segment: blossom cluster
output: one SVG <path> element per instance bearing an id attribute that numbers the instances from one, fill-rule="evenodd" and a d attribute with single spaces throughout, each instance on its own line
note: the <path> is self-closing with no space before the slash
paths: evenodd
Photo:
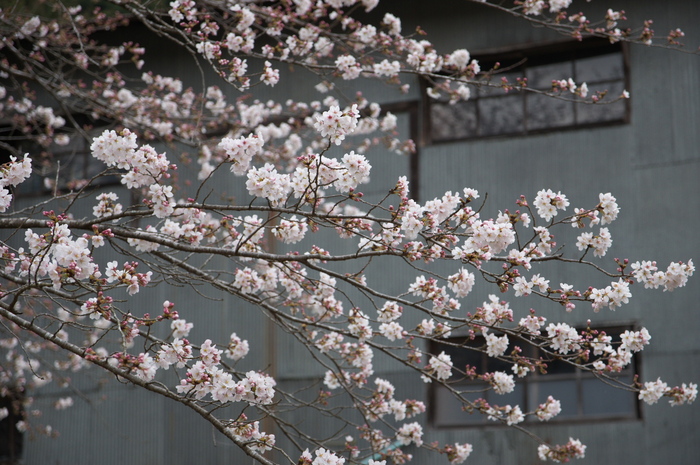
<path id="1" fill-rule="evenodd" d="M 545 221 L 549 221 L 558 214 L 559 210 L 565 210 L 570 205 L 567 197 L 560 192 L 556 193 L 549 189 L 545 190 L 540 190 L 535 198 L 534 205 L 536 208 L 539 216 L 543 218 Z"/>
<path id="2" fill-rule="evenodd" d="M 10 161 L 4 165 L 0 166 L 0 213 L 6 211 L 12 200 L 12 196 L 7 188 L 9 186 L 16 186 L 25 180 L 31 175 L 32 162 L 27 153 L 20 162 L 15 156 L 10 156 Z"/>
<path id="3" fill-rule="evenodd" d="M 452 369 L 453 367 L 450 355 L 441 352 L 438 356 L 430 358 L 429 363 L 425 368 L 426 373 L 433 375 L 436 379 L 441 381 L 446 380 L 452 376 Z M 431 382 L 431 378 L 424 375 L 422 377 L 425 382 Z"/>
<path id="4" fill-rule="evenodd" d="M 315 117 L 314 128 L 324 137 L 329 137 L 330 141 L 338 146 L 345 139 L 346 135 L 353 133 L 357 127 L 360 115 L 356 103 L 353 106 L 341 111 L 338 106 L 331 106 L 330 109 Z"/>
<path id="5" fill-rule="evenodd" d="M 200 349 L 200 360 L 194 363 L 187 372 L 185 377 L 176 388 L 177 392 L 184 395 L 190 395 L 202 400 L 205 396 L 210 396 L 215 401 L 224 403 L 231 402 L 246 402 L 252 405 L 267 405 L 273 402 L 276 383 L 273 378 L 265 374 L 252 371 L 245 373 L 245 377 L 239 381 L 235 382 L 232 374 L 218 367 L 221 351 L 213 346 L 211 341 L 207 340 Z"/>
<path id="6" fill-rule="evenodd" d="M 226 431 L 233 435 L 235 439 L 245 444 L 245 447 L 254 452 L 263 453 L 272 449 L 275 445 L 276 435 L 262 432 L 259 427 L 259 421 L 247 421 L 246 414 L 241 414 L 240 418 L 226 426 Z"/>
<path id="7" fill-rule="evenodd" d="M 74 238 L 68 226 L 64 224 L 49 222 L 51 230 L 41 235 L 30 229 L 25 230 L 25 239 L 29 247 L 29 253 L 25 253 L 24 249 L 19 249 L 17 258 L 8 262 L 5 268 L 6 271 L 13 271 L 19 263 L 19 276 L 26 276 L 30 273 L 39 277 L 49 277 L 55 290 L 61 289 L 64 284 L 70 284 L 93 277 L 99 278 L 101 274 L 98 265 L 93 262 L 88 238 L 84 237 Z M 149 278 L 145 276 L 138 276 L 134 292 L 138 292 L 138 285 L 142 283 L 147 284 Z"/>
<path id="8" fill-rule="evenodd" d="M 538 448 L 538 454 L 540 459 L 544 461 L 549 460 L 556 462 L 567 462 L 572 458 L 584 458 L 585 456 L 586 446 L 577 439 L 570 438 L 566 445 L 551 447 L 546 444 L 541 444 Z"/>
<path id="9" fill-rule="evenodd" d="M 147 186 L 151 186 L 162 178 L 167 177 L 170 164 L 165 154 L 158 154 L 153 147 L 146 145 L 138 147 L 136 140 L 136 134 L 127 129 L 118 133 L 112 130 L 107 130 L 93 140 L 90 149 L 94 157 L 111 167 L 114 167 L 128 171 L 121 176 L 121 182 L 129 188 L 135 188 Z"/>
<path id="10" fill-rule="evenodd" d="M 671 263 L 668 267 L 666 271 L 659 271 L 654 261 L 646 261 L 636 262 L 631 265 L 634 278 L 643 283 L 645 288 L 651 288 L 655 289 L 663 286 L 664 291 L 672 291 L 676 288 L 686 286 L 688 278 L 692 276 L 695 270 L 692 260 L 690 260 L 686 263 Z"/>
<path id="11" fill-rule="evenodd" d="M 698 390 L 697 384 L 693 383 L 686 384 L 684 382 L 681 387 L 671 388 L 659 378 L 655 381 L 651 382 L 645 382 L 643 388 L 639 393 L 639 399 L 650 405 L 655 403 L 664 396 L 670 396 L 669 403 L 673 406 L 694 402 L 697 398 Z"/>

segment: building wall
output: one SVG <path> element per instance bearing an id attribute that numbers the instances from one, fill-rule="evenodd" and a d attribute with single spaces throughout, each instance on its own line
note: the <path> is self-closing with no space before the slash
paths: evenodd
<path id="1" fill-rule="evenodd" d="M 700 209 L 700 129 L 700 64 L 697 56 L 638 46 L 629 48 L 631 122 L 624 125 L 563 131 L 522 137 L 512 136 L 460 142 L 421 145 L 417 157 L 420 201 L 469 186 L 489 195 L 483 216 L 495 216 L 500 208 L 516 208 L 514 201 L 522 193 L 532 200 L 539 189 L 548 188 L 567 194 L 573 206 L 593 206 L 599 192 L 612 192 L 622 207 L 621 217 L 611 226 L 614 244 L 607 257 L 653 258 L 663 267 L 670 261 L 700 257 L 696 214 Z M 48 420 L 62 433 L 58 440 L 38 439 L 26 443 L 26 464 L 131 463 L 135 464 L 246 463 L 239 452 L 185 408 L 111 381 L 92 393 L 86 380 L 86 400 Z M 689 407 L 642 406 L 642 419 L 629 421 L 533 425 L 534 433 L 557 444 L 574 436 L 589 446 L 586 459 L 576 463 L 693 464 L 700 453 L 700 403 Z M 648 328 L 654 341 L 642 354 L 641 373 L 649 381 L 659 376 L 671 385 L 700 379 L 700 339 L 692 336 L 700 332 L 700 320 L 696 310 L 700 289 L 694 282 L 689 287 L 670 294 L 637 289 L 630 304 L 614 312 L 605 311 L 595 316 L 584 305 L 565 316 L 557 306 L 537 308 L 545 316 L 580 325 L 590 318 L 613 322 L 633 322 Z M 389 1 L 386 8 L 402 16 L 405 32 L 419 23 L 442 52 L 464 47 L 473 52 L 534 44 L 560 39 L 551 31 L 533 27 L 477 5 L 449 2 Z M 300 387 L 321 374 L 304 348 L 273 328 L 259 312 L 224 295 L 212 293 L 214 298 L 203 313 L 191 341 L 214 330 L 221 341 L 239 327 L 251 343 L 251 356 L 247 362 L 253 369 L 275 362 L 271 368 L 281 386 Z M 533 441 L 521 432 L 495 425 L 440 430 L 427 425 L 425 441 L 472 442 L 475 451 L 467 463 L 490 464 L 538 464 Z M 700 2 L 617 1 L 604 5 L 628 10 L 631 25 L 651 17 L 659 34 L 677 26 L 685 28 L 689 45 L 700 43 Z M 375 169 L 367 195 L 378 195 L 410 167 L 410 159 L 377 151 L 369 157 Z M 382 359 L 376 361 L 376 375 L 388 378 L 397 386 L 396 398 L 417 398 L 429 402 L 427 385 L 416 383 L 414 375 Z M 369 276 L 389 293 L 404 292 L 412 278 L 378 266 Z M 158 305 L 165 299 L 176 300 L 181 307 L 201 305 L 198 295 L 164 286 L 152 294 L 143 305 Z M 365 96 L 387 102 L 421 102 L 420 83 L 414 82 L 408 94 L 390 93 L 370 85 Z M 301 70 L 283 70 L 293 81 L 297 98 L 319 98 L 308 85 L 308 76 Z M 585 276 L 559 264 L 547 270 L 553 282 L 582 280 Z M 494 290 L 482 286 L 461 303 L 464 312 L 479 306 Z M 169 60 L 161 74 L 190 74 L 191 62 Z M 286 98 L 290 87 L 256 89 L 258 99 Z M 329 423 L 300 414 L 292 419 L 302 421 L 321 434 L 328 430 Z M 245 196 L 244 186 L 220 181 L 220 188 L 236 196 Z M 505 295 L 516 311 L 524 312 L 533 304 Z M 433 463 L 424 452 L 416 449 L 414 463 Z M 43 392 L 37 402 L 50 404 L 55 393 Z M 401 118 L 402 134 L 409 134 L 408 115 Z M 573 247 L 572 238 L 564 234 L 558 242 Z M 602 7 L 584 4 L 582 8 Z"/>
<path id="2" fill-rule="evenodd" d="M 693 214 L 699 208 L 700 140 L 700 92 L 698 87 L 700 66 L 697 56 L 640 46 L 629 47 L 631 122 L 625 125 L 565 131 L 519 137 L 506 137 L 422 146 L 420 152 L 421 200 L 428 200 L 448 189 L 457 190 L 466 185 L 490 194 L 483 215 L 495 215 L 502 208 L 517 209 L 514 202 L 521 193 L 531 199 L 543 187 L 566 194 L 574 207 L 595 205 L 598 192 L 612 192 L 617 198 L 622 210 L 619 219 L 610 226 L 614 244 L 603 263 L 613 268 L 612 257 L 627 257 L 634 261 L 644 258 L 658 260 L 660 268 L 673 260 L 688 260 L 700 253 Z M 700 327 L 700 321 L 694 309 L 700 295 L 700 288 L 694 285 L 671 294 L 635 289 L 630 304 L 614 312 L 605 310 L 597 315 L 583 305 L 567 316 L 561 308 L 537 308 L 540 314 L 579 326 L 587 320 L 616 322 L 633 321 L 649 329 L 654 341 L 641 355 L 641 372 L 644 380 L 654 380 L 659 376 L 671 385 L 700 378 L 700 342 L 693 335 Z M 700 407 L 697 403 L 689 407 L 671 408 L 667 405 L 642 406 L 641 420 L 601 423 L 533 426 L 534 433 L 556 443 L 563 443 L 571 436 L 589 445 L 585 459 L 576 463 L 695 463 L 700 452 L 697 436 Z M 453 9 L 451 4 L 431 17 L 432 4 L 417 12 L 414 21 L 402 15 L 405 31 L 418 21 L 441 50 L 467 48 L 473 55 L 483 50 L 504 49 L 557 40 L 556 34 L 541 28 L 534 28 L 476 5 Z M 473 442 L 472 463 L 524 464 L 538 462 L 531 441 L 524 434 L 498 426 L 428 431 L 429 440 Z M 643 19 L 654 18 L 654 28 L 660 35 L 678 26 L 685 30 L 688 45 L 699 43 L 700 4 L 696 2 L 608 2 L 604 5 L 584 5 L 580 8 L 609 7 L 628 11 L 629 24 L 639 24 Z M 483 287 L 466 298 L 461 307 L 471 309 L 486 299 Z M 558 266 L 547 276 L 572 282 L 572 269 Z M 502 297 L 524 313 L 533 302 L 521 302 L 509 293 Z M 573 247 L 572 236 L 557 237 L 558 244 Z M 419 464 L 428 457 L 417 454 Z"/>

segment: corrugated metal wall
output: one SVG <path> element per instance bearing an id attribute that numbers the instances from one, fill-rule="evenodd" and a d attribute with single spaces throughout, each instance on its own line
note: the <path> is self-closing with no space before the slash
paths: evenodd
<path id="1" fill-rule="evenodd" d="M 490 195 L 483 215 L 496 215 L 498 209 L 515 208 L 514 200 L 522 193 L 532 198 L 540 188 L 564 191 L 574 206 L 594 206 L 598 192 L 613 192 L 622 207 L 621 217 L 611 228 L 615 243 L 609 257 L 654 258 L 665 265 L 669 261 L 700 257 L 698 237 L 700 137 L 700 63 L 697 56 L 632 46 L 629 53 L 631 88 L 631 124 L 520 137 L 509 137 L 420 147 L 419 169 L 421 201 L 468 186 Z M 125 463 L 136 464 L 249 463 L 199 418 L 185 408 L 111 381 L 95 393 L 87 392 L 87 402 L 77 401 L 73 408 L 48 419 L 62 434 L 58 440 L 41 439 L 26 442 L 26 464 L 58 464 Z M 642 420 L 612 423 L 536 425 L 534 432 L 553 442 L 565 441 L 572 435 L 590 446 L 585 460 L 577 463 L 695 464 L 700 453 L 700 404 L 672 409 L 665 405 L 644 406 Z M 598 315 L 611 321 L 634 321 L 649 328 L 654 343 L 644 351 L 642 372 L 675 383 L 700 379 L 700 318 L 697 311 L 700 288 L 695 284 L 673 293 L 638 291 L 626 308 Z M 140 300 L 138 305 L 158 307 L 165 298 L 176 301 L 179 308 L 201 308 L 191 341 L 213 334 L 223 342 L 233 330 L 247 335 L 253 355 L 244 363 L 259 370 L 274 359 L 278 382 L 288 387 L 301 386 L 320 372 L 303 347 L 278 331 L 271 342 L 268 324 L 260 312 L 227 296 L 211 292 L 213 299 L 204 305 L 194 292 L 163 287 Z M 453 3 L 439 11 L 399 2 L 395 10 L 404 19 L 404 32 L 418 21 L 443 52 L 462 47 L 474 51 L 553 40 L 551 31 L 531 27 L 476 6 Z M 426 441 L 473 442 L 475 451 L 468 464 L 538 464 L 532 441 L 525 434 L 495 426 L 476 428 L 444 430 L 426 429 Z M 627 10 L 632 23 L 651 17 L 659 34 L 677 25 L 688 27 L 688 44 L 700 44 L 700 2 L 613 1 L 604 6 Z M 369 155 L 374 168 L 371 186 L 364 190 L 371 198 L 392 187 L 398 175 L 407 172 L 409 159 L 375 150 Z M 377 359 L 376 374 L 394 381 L 398 397 L 426 398 L 427 388 L 403 371 Z M 370 277 L 389 293 L 405 291 L 411 276 L 396 274 L 391 266 L 370 271 Z M 393 102 L 419 99 L 419 85 L 415 82 L 409 95 L 390 94 L 371 86 L 365 96 Z M 282 73 L 300 77 L 293 93 L 299 99 L 317 99 L 303 70 Z M 481 304 L 494 290 L 480 287 L 462 303 L 463 312 Z M 245 196 L 243 179 L 218 183 L 216 191 Z M 286 97 L 289 86 L 257 89 L 259 99 Z M 329 423 L 299 414 L 296 419 L 323 433 Z M 565 317 L 572 324 L 582 324 L 593 315 L 583 308 Z M 570 276 L 570 268 L 555 265 L 548 271 L 552 278 Z M 432 459 L 416 450 L 414 463 L 433 463 Z M 560 308 L 542 308 L 543 315 L 562 317 Z M 185 60 L 175 65 L 185 76 L 192 67 Z M 39 404 L 52 402 L 50 391 L 37 400 Z M 401 124 L 405 133 L 409 122 L 402 116 Z"/>

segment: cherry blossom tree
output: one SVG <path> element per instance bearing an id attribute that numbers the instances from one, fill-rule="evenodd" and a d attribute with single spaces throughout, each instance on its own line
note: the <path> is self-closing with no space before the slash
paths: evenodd
<path id="1" fill-rule="evenodd" d="M 628 330 L 615 338 L 596 327 L 595 314 L 625 307 L 635 286 L 670 291 L 685 285 L 695 269 L 691 260 L 661 265 L 651 260 L 610 259 L 608 254 L 620 208 L 612 193 L 596 193 L 578 208 L 565 194 L 545 188 L 525 194 L 491 217 L 486 195 L 466 186 L 425 202 L 415 199 L 407 176 L 389 180 L 372 169 L 371 151 L 409 154 L 416 144 L 399 134 L 396 115 L 362 96 L 335 92 L 340 83 L 406 90 L 423 78 L 429 94 L 463 102 L 478 85 L 601 106 L 630 95 L 589 94 L 587 83 L 556 75 L 549 92 L 528 88 L 526 81 L 501 79 L 498 68 L 484 70 L 466 49 L 439 51 L 421 31 L 404 31 L 398 15 L 376 15 L 378 0 L 175 1 L 152 8 L 148 2 L 115 0 L 92 11 L 56 1 L 37 14 L 9 7 L 0 14 L 3 41 L 0 67 L 1 148 L 9 155 L 0 169 L 1 287 L 0 390 L 13 403 L 0 412 L 15 419 L 18 431 L 51 432 L 28 415 L 32 393 L 48 383 L 64 384 L 66 370 L 102 370 L 117 379 L 189 407 L 260 464 L 404 463 L 411 458 L 406 445 L 431 450 L 461 464 L 477 445 L 436 443 L 422 433 L 426 407 L 422 400 L 397 397 L 394 385 L 374 373 L 373 360 L 380 357 L 414 374 L 415 383 L 441 384 L 467 411 L 533 435 L 533 456 L 560 462 L 584 456 L 586 446 L 573 437 L 567 444 L 549 444 L 526 429 L 525 418 L 548 421 L 562 410 L 553 396 L 537 408 L 475 400 L 454 381 L 477 380 L 498 395 L 510 393 L 519 379 L 563 361 L 654 404 L 664 397 L 674 406 L 695 401 L 697 384 L 668 385 L 652 373 L 628 383 L 615 376 L 653 339 L 645 328 Z M 260 328 L 234 327 L 228 340 L 190 337 L 200 309 L 177 305 L 182 291 L 207 296 L 225 294 L 253 307 L 303 347 L 325 375 L 302 393 L 283 389 L 263 363 L 250 370 L 239 368 Z M 570 9 L 571 0 L 479 3 L 575 38 L 592 37 L 680 49 L 681 30 L 657 40 L 649 23 L 626 29 L 624 12 L 609 10 L 598 22 Z M 150 65 L 148 44 L 118 39 L 133 29 L 157 39 L 193 61 L 192 76 L 213 76 L 205 86 L 188 85 L 186 76 L 166 76 Z M 431 353 L 431 341 L 455 345 L 450 334 L 465 335 L 464 348 L 510 364 L 512 371 L 477 372 L 473 367 L 456 365 L 447 352 Z M 286 71 L 296 67 L 315 77 L 320 100 L 300 101 L 291 89 L 283 101 L 254 99 L 268 89 L 296 85 Z M 327 437 L 317 437 L 288 419 L 288 413 L 302 409 L 344 425 Z M 547 275 L 551 262 L 593 271 L 607 285 L 567 284 L 566 277 Z M 566 312 L 592 312 L 588 327 L 580 329 L 539 315 L 538 306 L 554 304 Z M 78 175 L 66 168 L 58 154 L 83 143 L 90 153 L 90 169 Z M 388 292 L 376 276 L 388 269 L 407 277 L 402 292 Z M 477 285 L 492 288 L 488 302 L 467 309 L 465 299 Z M 172 297 L 156 307 L 144 306 L 140 296 L 164 287 Z M 220 198 L 215 191 L 226 182 L 244 186 L 245 197 Z M 576 230 L 575 247 L 558 248 L 553 236 Z M 67 390 L 55 408 L 69 408 L 74 400 Z M 378 198 L 362 195 L 371 175 Z M 341 437 L 345 448 L 333 448 Z"/>

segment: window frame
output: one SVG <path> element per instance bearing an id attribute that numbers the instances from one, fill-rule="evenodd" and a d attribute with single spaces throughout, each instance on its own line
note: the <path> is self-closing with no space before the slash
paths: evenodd
<path id="1" fill-rule="evenodd" d="M 39 134 L 26 135 L 7 121 L 0 122 L 0 164 L 10 162 L 10 155 L 21 159 L 26 152 L 33 161 L 32 166 L 33 174 L 32 179 L 14 188 L 14 193 L 17 197 L 26 198 L 46 196 L 54 192 L 78 191 L 80 186 L 71 186 L 71 182 L 78 180 L 87 180 L 107 169 L 107 165 L 92 156 L 91 148 L 92 138 L 98 135 L 104 130 L 110 128 L 105 121 L 91 119 L 85 114 L 71 114 L 69 118 L 73 125 L 58 130 L 55 134 L 70 134 L 70 141 L 64 146 L 53 143 L 48 147 L 42 146 L 31 137 Z M 117 174 L 109 174 L 92 183 L 94 187 L 111 187 L 121 185 L 120 178 Z M 48 159 L 44 158 L 43 153 L 51 154 Z M 59 186 L 51 185 L 58 179 Z M 77 174 L 74 180 L 72 174 Z"/>
<path id="2" fill-rule="evenodd" d="M 584 413 L 584 381 L 593 379 L 598 383 L 603 383 L 595 375 L 572 367 L 572 372 L 542 374 L 536 371 L 522 378 L 514 376 L 517 394 L 497 395 L 491 390 L 489 384 L 483 381 L 465 379 L 448 382 L 449 385 L 460 390 L 472 388 L 477 394 L 476 398 L 482 398 L 499 405 L 505 405 L 512 402 L 505 400 L 509 396 L 518 395 L 517 403 L 524 411 L 534 411 L 543 401 L 537 399 L 537 389 L 553 381 L 575 381 L 576 391 L 575 396 L 577 411 L 574 415 L 564 411 L 564 404 L 562 413 L 545 423 L 568 424 L 580 424 L 601 422 L 638 421 L 643 420 L 641 403 L 635 392 L 630 392 L 628 401 L 633 407 L 628 413 Z M 432 382 L 428 390 L 428 417 L 430 425 L 437 429 L 483 428 L 485 426 L 505 426 L 502 422 L 489 421 L 486 416 L 477 412 L 473 413 L 463 412 L 464 418 L 473 420 L 460 422 L 439 419 L 438 395 L 452 395 L 447 389 Z M 478 373 L 497 371 L 507 371 L 502 367 L 489 367 L 489 360 L 494 364 L 508 364 L 507 373 L 513 374 L 510 368 L 513 364 L 488 356 L 485 352 L 469 351 L 480 358 L 481 367 L 477 369 Z M 629 382 L 641 374 L 642 360 L 641 351 L 633 354 L 631 363 L 619 374 L 612 375 L 629 378 Z M 444 340 L 450 344 L 444 344 L 440 341 L 431 339 L 429 343 L 429 353 L 438 354 L 446 347 L 450 347 L 454 350 L 459 348 L 453 345 L 457 340 L 465 342 L 471 338 L 464 335 L 452 336 Z M 613 341 L 619 341 L 619 335 L 626 330 L 640 330 L 639 326 L 633 323 L 612 323 L 597 329 L 613 335 Z M 479 335 L 468 343 L 472 347 L 481 347 L 486 344 L 483 336 Z M 533 416 L 526 416 L 525 423 L 532 426 L 542 423 Z M 538 349 L 531 346 L 526 348 L 519 344 L 525 351 L 533 351 L 525 356 L 536 357 Z M 512 350 L 513 340 L 511 340 L 508 351 Z M 545 388 L 543 394 L 550 394 L 549 390 Z"/>
<path id="3" fill-rule="evenodd" d="M 624 108 L 622 117 L 606 120 L 580 121 L 579 108 L 585 103 L 573 103 L 573 122 L 569 124 L 555 125 L 533 128 L 528 128 L 528 121 L 532 119 L 532 110 L 528 113 L 528 99 L 537 95 L 531 92 L 514 90 L 507 94 L 500 90 L 491 91 L 496 95 L 473 95 L 486 87 L 471 86 L 472 98 L 465 102 L 458 102 L 457 105 L 474 105 L 475 135 L 458 135 L 451 137 L 435 137 L 432 111 L 435 106 L 452 107 L 444 100 L 435 100 L 427 95 L 428 82 L 421 79 L 423 102 L 424 133 L 422 138 L 427 144 L 434 145 L 463 141 L 480 140 L 501 137 L 519 137 L 561 131 L 629 124 L 631 120 L 631 107 L 629 99 L 622 100 L 621 104 Z M 619 42 L 611 44 L 607 39 L 595 38 L 588 38 L 581 41 L 561 41 L 546 43 L 535 46 L 525 46 L 486 51 L 474 54 L 473 58 L 478 60 L 483 70 L 490 70 L 496 63 L 500 64 L 499 70 L 520 69 L 524 75 L 526 70 L 539 66 L 561 63 L 571 63 L 574 71 L 576 62 L 586 59 L 619 53 L 621 57 L 622 77 L 596 80 L 586 82 L 591 86 L 622 83 L 624 89 L 630 89 L 630 72 L 628 47 L 626 43 Z M 517 130 L 484 134 L 481 125 L 483 118 L 480 114 L 478 101 L 505 98 L 518 98 L 522 112 L 522 128 Z M 495 73 L 490 82 L 498 82 L 501 73 Z M 577 84 L 582 84 L 576 78 L 576 72 L 571 73 Z"/>

